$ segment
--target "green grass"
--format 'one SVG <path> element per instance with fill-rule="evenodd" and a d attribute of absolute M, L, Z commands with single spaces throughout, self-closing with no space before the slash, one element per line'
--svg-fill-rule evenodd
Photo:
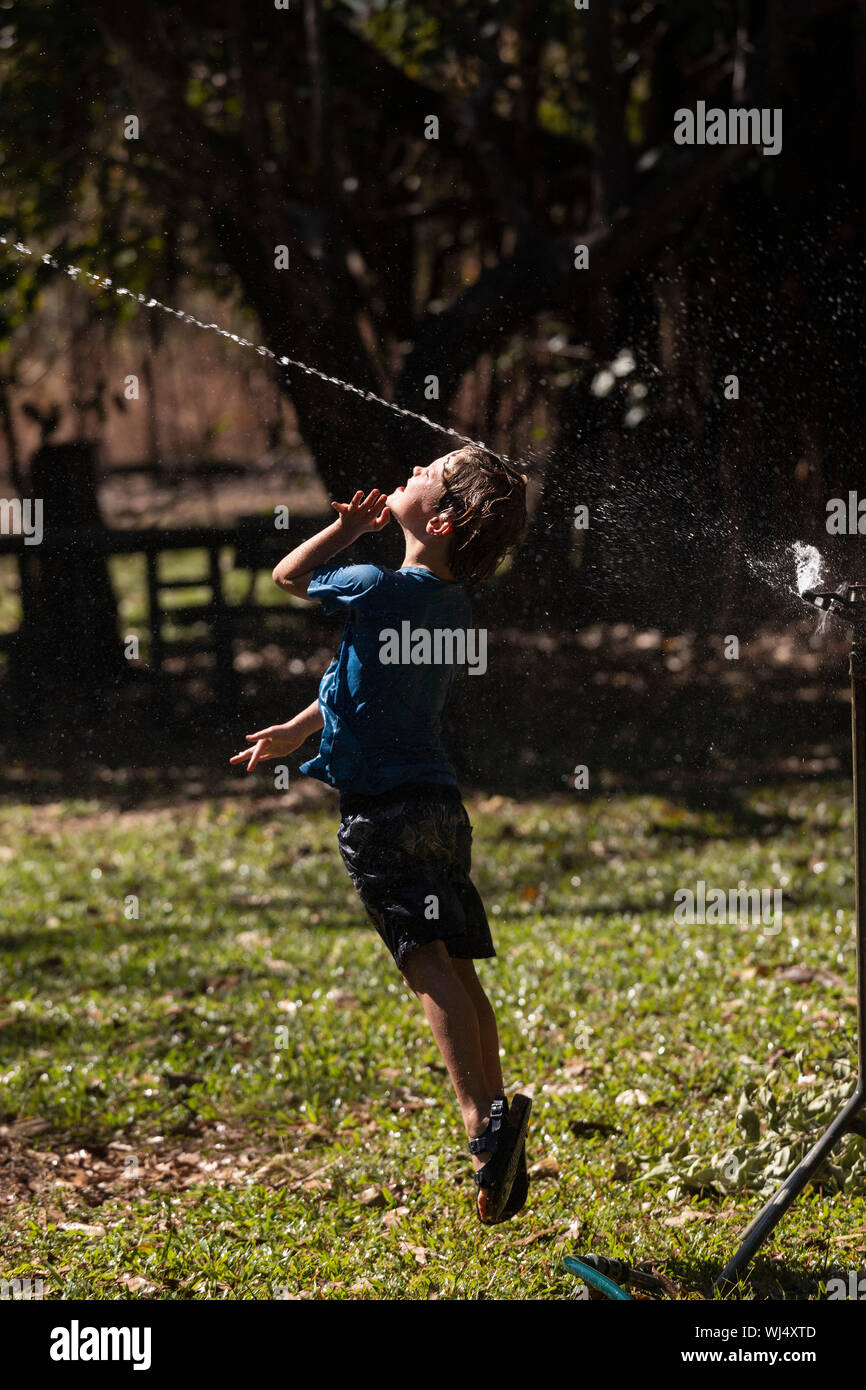
<path fill-rule="evenodd" d="M 42 1277 L 49 1298 L 272 1298 L 280 1288 L 293 1296 L 341 1298 L 571 1298 L 576 1286 L 561 1257 L 590 1250 L 657 1263 L 683 1298 L 703 1298 L 762 1199 L 752 1163 L 739 1178 L 689 1186 L 672 1159 L 667 1176 L 644 1176 L 678 1144 L 703 1160 L 744 1143 L 736 1112 L 744 1086 L 768 1076 L 776 1099 L 817 1094 L 856 1045 L 850 793 L 844 784 L 768 789 L 704 813 L 654 797 L 519 802 L 473 798 L 474 876 L 487 906 L 499 959 L 478 967 L 499 1016 L 506 1086 L 535 1087 L 528 1160 L 555 1159 L 559 1174 L 533 1182 L 526 1212 L 495 1229 L 481 1229 L 472 1210 L 471 1164 L 450 1088 L 420 1011 L 358 905 L 335 848 L 335 815 L 229 800 L 122 815 L 97 802 L 68 800 L 51 813 L 0 807 L 0 891 L 4 909 L 0 1015 L 0 1195 L 0 1278 Z M 821 1297 L 829 1272 L 858 1268 L 866 1242 L 861 1140 L 852 1140 L 854 1162 L 808 1190 L 783 1221 L 739 1297 Z M 753 925 L 676 925 L 673 892 L 702 878 L 713 886 L 784 887 L 784 929 L 766 937 Z M 801 984 L 779 973 L 798 963 L 821 972 Z M 773 1142 L 759 1106 L 760 1143 Z"/>

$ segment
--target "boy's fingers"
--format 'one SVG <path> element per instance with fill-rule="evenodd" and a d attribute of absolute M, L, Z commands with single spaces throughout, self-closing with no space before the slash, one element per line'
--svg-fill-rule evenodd
<path fill-rule="evenodd" d="M 248 771 L 261 762 L 275 759 L 279 755 L 272 751 L 268 751 L 268 746 L 266 743 L 258 753 L 254 752 L 253 756 L 248 767 Z"/>
<path fill-rule="evenodd" d="M 264 743 L 260 743 L 255 746 L 252 751 L 247 770 L 251 771 L 257 764 L 261 760 L 262 750 L 264 747 Z"/>

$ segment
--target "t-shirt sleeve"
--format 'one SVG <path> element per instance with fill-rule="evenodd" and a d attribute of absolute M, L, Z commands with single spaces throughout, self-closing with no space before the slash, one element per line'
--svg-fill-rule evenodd
<path fill-rule="evenodd" d="M 389 586 L 384 582 L 386 573 L 381 567 L 369 564 L 356 564 L 336 567 L 325 565 L 316 568 L 308 585 L 307 596 L 321 602 L 325 612 L 332 612 L 347 609 L 369 612 L 381 611 L 386 605 L 385 594 Z"/>

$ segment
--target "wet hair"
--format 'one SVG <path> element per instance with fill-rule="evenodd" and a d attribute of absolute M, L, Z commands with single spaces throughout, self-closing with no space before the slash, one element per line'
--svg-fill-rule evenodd
<path fill-rule="evenodd" d="M 437 506 L 438 511 L 453 518 L 454 529 L 447 563 L 456 580 L 478 585 L 492 576 L 507 556 L 517 550 L 525 535 L 527 526 L 526 495 L 526 478 L 517 468 L 490 452 L 474 445 L 469 445 L 454 453 L 445 468 L 443 492 Z"/>

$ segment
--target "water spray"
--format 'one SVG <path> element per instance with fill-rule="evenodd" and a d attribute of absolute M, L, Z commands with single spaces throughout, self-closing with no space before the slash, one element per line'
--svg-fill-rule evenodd
<path fill-rule="evenodd" d="M 512 459 L 482 442 L 467 436 L 424 415 L 390 401 L 372 391 L 364 389 L 285 354 L 278 354 L 264 345 L 258 345 L 213 323 L 206 323 L 186 311 L 171 308 L 156 298 L 116 285 L 111 278 L 102 276 L 78 266 L 61 264 L 49 253 L 39 254 L 19 241 L 0 234 L 0 243 L 23 255 L 34 256 L 43 264 L 69 276 L 76 283 L 81 279 L 100 289 L 109 289 L 118 296 L 135 300 L 147 309 L 158 309 L 171 316 L 204 330 L 212 331 L 244 348 L 253 348 L 259 356 L 270 358 L 279 366 L 296 368 L 302 372 L 357 396 L 366 401 L 378 404 L 395 413 L 418 421 L 465 444 L 473 445 L 495 455 L 507 463 L 516 463 Z"/>
<path fill-rule="evenodd" d="M 801 596 L 824 614 L 836 617 L 849 624 L 853 630 L 850 666 L 852 702 L 853 798 L 854 817 L 858 1051 L 858 1070 L 855 1090 L 825 1131 L 744 1231 L 739 1248 L 716 1281 L 717 1289 L 733 1284 L 837 1142 L 851 1132 L 866 1138 L 866 1076 L 866 634 L 866 583 L 844 583 L 835 590 L 821 590 L 811 587 L 801 588 Z"/>

